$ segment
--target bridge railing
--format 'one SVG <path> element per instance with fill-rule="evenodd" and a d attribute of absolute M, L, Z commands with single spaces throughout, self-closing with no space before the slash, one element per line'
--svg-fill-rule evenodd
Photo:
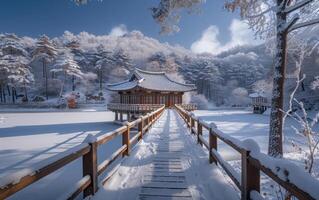
<path fill-rule="evenodd" d="M 72 162 L 82 157 L 82 166 L 83 176 L 75 185 L 70 187 L 70 191 L 63 195 L 60 199 L 75 199 L 82 191 L 84 197 L 95 194 L 98 189 L 98 176 L 100 175 L 119 157 L 129 156 L 131 147 L 133 144 L 142 139 L 144 134 L 161 115 L 166 107 L 162 106 L 156 110 L 146 115 L 142 116 L 136 120 L 131 122 L 128 122 L 123 126 L 115 130 L 97 137 L 90 135 L 86 138 L 84 142 L 68 150 L 39 163 L 25 170 L 22 170 L 2 178 L 0 182 L 0 199 L 4 199 L 9 197 L 21 190 L 54 172 Z M 118 136 L 122 136 L 122 146 L 113 153 L 109 158 L 98 164 L 97 159 L 98 155 L 97 151 L 99 146 Z M 137 129 L 137 133 L 132 137 L 130 135 L 132 128 Z M 112 173 L 108 173 L 110 174 L 102 180 L 103 184 L 111 177 Z"/>
<path fill-rule="evenodd" d="M 219 164 L 235 184 L 241 192 L 241 199 L 264 199 L 260 194 L 260 172 L 262 172 L 288 191 L 291 195 L 296 197 L 301 200 L 310 200 L 319 199 L 319 194 L 318 190 L 313 188 L 319 188 L 319 181 L 291 162 L 287 160 L 274 158 L 260 152 L 258 144 L 250 139 L 243 141 L 241 141 L 226 134 L 217 129 L 216 125 L 212 123 L 209 124 L 198 118 L 193 114 L 176 105 L 175 108 L 186 123 L 191 133 L 196 135 L 198 143 L 202 146 L 206 147 L 209 153 L 209 162 L 212 163 Z M 241 154 L 241 174 L 237 173 L 233 167 L 223 159 L 217 150 L 217 141 L 220 140 L 228 145 Z M 203 136 L 203 128 L 207 129 L 209 134 L 208 140 L 207 142 Z"/>
<path fill-rule="evenodd" d="M 115 111 L 132 112 L 148 112 L 156 110 L 162 107 L 164 105 L 162 104 L 127 104 L 113 103 L 109 103 L 108 105 L 107 103 L 107 108 L 112 111 L 117 112 Z"/>
<path fill-rule="evenodd" d="M 197 110 L 197 105 L 195 104 L 175 104 L 178 106 L 182 108 L 187 111 L 192 111 Z"/>

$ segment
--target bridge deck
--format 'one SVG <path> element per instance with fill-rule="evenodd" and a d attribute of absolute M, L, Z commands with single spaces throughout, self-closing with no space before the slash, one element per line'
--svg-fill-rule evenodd
<path fill-rule="evenodd" d="M 158 200 L 175 199 L 187 200 L 194 199 L 239 199 L 239 195 L 233 188 L 230 183 L 216 166 L 208 163 L 207 152 L 195 144 L 196 142 L 188 132 L 178 114 L 173 110 L 166 110 L 157 123 L 151 129 L 142 142 L 131 152 L 131 156 L 127 157 L 113 177 L 99 190 L 94 199 L 139 199 L 143 200 L 154 199 Z"/>

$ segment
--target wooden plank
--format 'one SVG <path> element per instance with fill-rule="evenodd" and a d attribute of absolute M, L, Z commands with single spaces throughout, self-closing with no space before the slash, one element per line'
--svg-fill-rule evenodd
<path fill-rule="evenodd" d="M 140 195 L 139 198 L 141 200 L 192 200 L 192 198 L 190 197 L 173 197 L 161 196 L 151 195 L 143 194 L 145 195 Z"/>
<path fill-rule="evenodd" d="M 126 151 L 127 146 L 125 145 L 122 146 L 115 152 L 111 155 L 109 159 L 103 161 L 98 167 L 98 175 L 100 175 L 106 170 L 108 166 L 112 164 L 116 159 L 117 158 L 121 155 L 122 155 L 123 152 Z"/>
<path fill-rule="evenodd" d="M 175 197 L 191 197 L 191 193 L 187 190 L 183 189 L 177 189 L 169 188 L 171 189 L 165 188 L 146 188 L 142 187 L 140 195 L 153 195 L 158 196 Z"/>
<path fill-rule="evenodd" d="M 150 181 L 152 182 L 147 183 L 141 187 L 146 188 L 159 188 L 166 189 L 164 188 L 169 189 L 187 189 L 188 186 L 187 185 L 185 182 L 179 183 L 175 183 L 169 182 L 164 184 L 159 182 L 154 182 Z"/>
<path fill-rule="evenodd" d="M 77 189 L 67 196 L 65 199 L 70 200 L 76 199 L 78 195 L 82 192 L 91 184 L 91 180 L 90 176 L 86 175 L 88 176 L 83 177 L 80 181 L 81 182 L 83 183 L 80 185 L 76 185 Z M 82 180 L 86 180 L 84 181 L 82 182 Z"/>
<path fill-rule="evenodd" d="M 121 126 L 121 127 L 113 131 L 107 133 L 99 137 L 98 138 L 97 144 L 100 145 L 101 145 L 111 140 L 117 136 L 121 135 L 122 134 L 126 131 L 127 127 L 125 126 Z"/>

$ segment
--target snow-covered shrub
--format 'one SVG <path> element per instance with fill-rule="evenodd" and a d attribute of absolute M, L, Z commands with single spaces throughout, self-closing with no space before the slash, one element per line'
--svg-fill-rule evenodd
<path fill-rule="evenodd" d="M 199 110 L 200 109 L 208 109 L 209 105 L 209 103 L 205 96 L 201 94 L 195 94 L 197 95 L 192 95 L 190 101 L 191 104 L 196 104 Z"/>

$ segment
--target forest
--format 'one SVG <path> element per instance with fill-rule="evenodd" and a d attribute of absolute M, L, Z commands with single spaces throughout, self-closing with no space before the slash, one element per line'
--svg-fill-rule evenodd
<path fill-rule="evenodd" d="M 196 54 L 181 46 L 162 43 L 155 39 L 145 36 L 139 31 L 132 31 L 120 36 L 111 34 L 98 36 L 85 32 L 74 34 L 66 30 L 63 35 L 59 37 L 50 38 L 44 35 L 34 38 L 19 36 L 12 34 L 0 34 L 0 102 L 6 104 L 34 102 L 55 105 L 59 104 L 60 100 L 71 93 L 79 95 L 83 101 L 92 100 L 101 100 L 112 101 L 112 94 L 105 89 L 106 84 L 126 79 L 131 71 L 136 67 L 152 71 L 165 71 L 176 80 L 188 83 L 195 83 L 198 89 L 197 94 L 185 99 L 196 103 L 201 107 L 206 108 L 212 106 L 246 106 L 250 103 L 249 94 L 254 92 L 263 93 L 270 98 L 271 92 L 273 56 L 269 45 L 263 44 L 256 46 L 240 46 L 227 50 L 217 55 L 205 54 Z M 319 71 L 315 69 L 318 64 L 318 51 L 314 51 L 303 62 L 303 72 L 307 76 L 296 95 L 313 97 L 307 105 L 313 106 L 317 99 L 314 85 L 318 79 Z M 288 59 L 292 60 L 288 65 L 286 87 L 287 92 L 291 92 L 295 85 L 295 68 L 294 59 Z M 319 40 L 316 34 L 313 34 L 310 41 L 313 43 Z M 294 58 L 294 50 L 288 53 L 290 57 Z"/>

